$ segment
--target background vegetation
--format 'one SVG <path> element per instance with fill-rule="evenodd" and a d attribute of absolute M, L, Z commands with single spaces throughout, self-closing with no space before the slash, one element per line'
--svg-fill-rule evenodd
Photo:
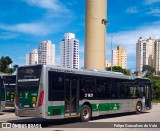
<path fill-rule="evenodd" d="M 9 66 L 11 65 L 13 61 L 12 60 L 9 56 L 2 56 L 0 59 L 0 73 L 7 73 L 11 74 L 16 71 L 16 68 L 18 68 L 18 65 L 15 65 L 12 67 Z"/>
<path fill-rule="evenodd" d="M 123 69 L 122 67 L 118 66 L 113 66 L 112 69 L 112 71 L 116 72 L 120 72 L 126 75 L 130 76 L 131 75 L 131 71 L 127 69 Z M 106 67 L 107 72 L 108 71 L 111 71 L 111 67 Z"/>

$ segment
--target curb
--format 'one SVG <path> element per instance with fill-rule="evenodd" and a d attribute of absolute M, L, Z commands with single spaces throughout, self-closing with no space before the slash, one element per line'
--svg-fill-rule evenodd
<path fill-rule="evenodd" d="M 160 103 L 152 103 L 152 105 L 160 105 Z"/>
<path fill-rule="evenodd" d="M 0 116 L 5 114 L 4 113 L 4 112 L 0 112 Z"/>

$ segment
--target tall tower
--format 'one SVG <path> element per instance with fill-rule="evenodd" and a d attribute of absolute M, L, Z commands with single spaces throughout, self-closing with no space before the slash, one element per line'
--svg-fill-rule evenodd
<path fill-rule="evenodd" d="M 107 0 L 86 0 L 86 9 L 85 34 L 85 55 L 84 68 L 87 69 L 93 69 L 91 68 L 98 69 L 105 69 L 105 57 L 106 39 L 106 25 L 107 21 L 106 18 L 107 4 Z"/>

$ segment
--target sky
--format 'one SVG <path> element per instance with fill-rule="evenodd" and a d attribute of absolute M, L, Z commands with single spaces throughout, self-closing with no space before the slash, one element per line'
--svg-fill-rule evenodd
<path fill-rule="evenodd" d="M 64 37 L 64 33 L 74 33 L 79 41 L 80 68 L 84 66 L 84 48 L 85 34 L 84 36 L 85 28 L 85 0 L 0 0 L 0 56 L 9 56 L 13 60 L 13 64 L 24 65 L 26 64 L 26 53 L 31 52 L 33 48 L 38 48 L 39 43 L 45 40 L 51 40 L 56 47 L 56 65 L 59 65 L 60 61 L 60 42 Z M 160 37 L 160 0 L 108 0 L 107 9 L 107 18 L 109 22 L 107 25 L 106 58 L 110 61 L 111 57 L 111 37 L 112 39 L 112 49 L 116 49 L 117 45 L 122 45 L 127 51 L 127 68 L 132 70 L 134 73 L 136 65 L 136 45 L 137 41 L 141 36 L 144 40 L 151 36 L 155 36 L 158 40 Z"/>

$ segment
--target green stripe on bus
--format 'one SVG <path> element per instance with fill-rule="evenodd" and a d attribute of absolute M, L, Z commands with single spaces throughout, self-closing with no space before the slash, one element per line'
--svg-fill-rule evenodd
<path fill-rule="evenodd" d="M 118 103 L 103 103 L 99 104 L 91 104 L 93 113 L 95 111 L 106 111 L 115 110 L 119 110 L 120 108 L 120 104 Z"/>
<path fill-rule="evenodd" d="M 104 111 L 119 110 L 120 108 L 120 103 L 103 103 L 99 104 L 91 104 L 92 108 L 93 113 L 94 112 L 100 111 Z M 59 116 L 60 115 L 64 115 L 64 109 L 65 111 L 64 106 L 49 106 L 48 109 L 48 116 L 51 116 L 58 115 L 53 113 L 58 113 Z M 80 109 L 82 105 L 79 105 L 79 111 L 80 113 Z"/>

